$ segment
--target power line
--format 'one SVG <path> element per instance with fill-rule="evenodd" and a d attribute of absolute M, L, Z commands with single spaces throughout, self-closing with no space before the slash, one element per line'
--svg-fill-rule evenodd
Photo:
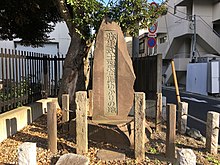
<path fill-rule="evenodd" d="M 180 13 L 184 14 L 189 17 L 191 16 L 193 16 L 182 11 L 175 8 L 176 7 L 170 6 L 166 1 L 165 3 L 166 5 L 171 8 L 175 10 L 176 11 L 180 12 Z M 164 3 L 163 0 L 158 0 L 162 3 Z"/>
<path fill-rule="evenodd" d="M 176 17 L 182 20 L 188 20 L 188 21 L 190 20 L 184 17 L 181 17 L 177 15 L 174 14 L 168 10 L 167 12 Z M 169 7 L 175 10 L 180 12 L 181 13 L 185 14 L 187 17 L 192 16 L 190 15 L 189 15 L 186 13 L 178 10 L 171 6 L 167 4 L 167 1 L 165 4 Z M 164 3 L 162 0 L 158 0 L 162 3 Z M 155 2 L 155 1 L 154 0 L 154 2 Z"/>
<path fill-rule="evenodd" d="M 172 13 L 172 12 L 169 11 L 167 12 L 174 16 L 182 20 L 184 20 L 191 21 L 189 19 L 182 17 L 179 16 Z"/>

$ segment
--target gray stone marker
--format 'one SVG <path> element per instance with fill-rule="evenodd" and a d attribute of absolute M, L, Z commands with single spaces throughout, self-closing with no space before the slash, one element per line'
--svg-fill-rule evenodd
<path fill-rule="evenodd" d="M 127 46 L 125 41 L 124 36 L 119 25 L 118 24 L 107 19 L 104 19 L 102 23 L 99 30 L 96 41 L 96 45 L 94 55 L 93 78 L 93 113 L 92 120 L 109 120 L 107 119 L 115 120 L 126 120 L 127 117 L 133 105 L 134 93 L 133 87 L 135 79 L 135 75 L 134 73 L 131 59 L 127 50 Z"/>
<path fill-rule="evenodd" d="M 196 156 L 192 150 L 190 149 L 181 149 L 177 151 L 177 165 L 196 165 Z"/>
<path fill-rule="evenodd" d="M 89 164 L 89 160 L 88 158 L 84 156 L 71 153 L 67 153 L 69 154 L 65 154 L 60 157 L 56 164 L 57 165 L 87 165 Z"/>
<path fill-rule="evenodd" d="M 21 165 L 36 165 L 36 143 L 26 142 L 24 143 L 22 143 L 18 148 L 18 164 Z"/>

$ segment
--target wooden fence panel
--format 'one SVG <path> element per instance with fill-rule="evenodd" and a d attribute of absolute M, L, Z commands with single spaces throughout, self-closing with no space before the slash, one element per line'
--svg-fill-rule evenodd
<path fill-rule="evenodd" d="M 132 59 L 134 68 L 135 76 L 136 74 L 136 79 L 134 87 L 136 92 L 145 92 L 146 95 L 147 93 L 147 99 L 149 99 L 156 100 L 157 96 L 157 93 L 161 93 L 162 91 L 162 56 L 160 55 L 156 55 L 158 56 L 150 56 L 135 58 Z"/>

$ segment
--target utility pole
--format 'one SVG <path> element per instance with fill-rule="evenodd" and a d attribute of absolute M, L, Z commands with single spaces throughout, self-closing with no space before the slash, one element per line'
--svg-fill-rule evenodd
<path fill-rule="evenodd" d="M 139 35 L 139 31 L 137 35 L 132 37 L 132 57 L 138 57 L 139 55 L 139 36 L 138 38 Z"/>
<path fill-rule="evenodd" d="M 135 58 L 139 56 L 139 22 L 137 21 L 135 25 L 136 26 L 136 30 L 135 28 L 136 32 L 135 34 L 132 38 L 132 57 Z M 137 14 L 135 10 L 134 13 L 135 16 Z"/>
<path fill-rule="evenodd" d="M 197 43 L 196 38 L 197 38 L 196 35 L 196 15 L 193 15 L 193 28 L 194 32 L 193 37 L 193 42 L 192 55 L 192 61 L 196 60 L 195 61 L 197 60 L 196 53 L 196 41 Z"/>

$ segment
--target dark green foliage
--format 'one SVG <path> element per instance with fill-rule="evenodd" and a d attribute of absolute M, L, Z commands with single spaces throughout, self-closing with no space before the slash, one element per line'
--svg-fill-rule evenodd
<path fill-rule="evenodd" d="M 15 38 L 21 38 L 23 43 L 30 45 L 37 45 L 45 41 L 47 41 L 48 37 L 48 33 L 54 29 L 54 24 L 60 20 L 59 14 L 52 0 L 1 0 L 0 3 L 0 38 L 4 40 L 7 39 L 11 40 Z"/>
<path fill-rule="evenodd" d="M 95 0 L 67 0 L 67 4 L 69 5 L 69 10 L 71 14 L 72 18 L 72 22 L 76 30 L 84 40 L 88 41 L 94 38 L 94 35 L 91 34 L 91 29 L 93 29 L 97 32 L 101 22 L 105 16 L 109 17 L 112 20 L 119 23 L 124 33 L 129 33 L 133 36 L 137 33 L 138 29 L 146 28 L 156 21 L 159 16 L 163 14 L 166 9 L 166 7 L 164 4 L 158 5 L 158 8 L 152 8 L 146 0 L 118 0 L 116 1 L 110 0 L 106 6 L 103 5 L 104 2 L 100 3 Z M 139 21 L 140 27 L 136 26 Z"/>
<path fill-rule="evenodd" d="M 65 12 L 69 12 L 69 17 L 64 21 L 68 21 L 72 23 L 73 27 L 72 27 L 87 43 L 89 46 L 94 37 L 96 36 L 91 33 L 91 30 L 97 31 L 104 17 L 106 16 L 119 23 L 124 33 L 130 33 L 131 35 L 135 35 L 139 29 L 146 28 L 154 22 L 166 9 L 164 4 L 160 5 L 157 9 L 149 7 L 149 3 L 145 0 L 110 0 L 106 7 L 103 1 L 98 2 L 97 0 L 63 0 L 64 6 L 67 7 Z M 37 45 L 48 40 L 48 33 L 54 29 L 54 24 L 61 20 L 58 4 L 63 2 L 59 0 L 0 0 L 0 38 L 4 40 L 7 39 L 21 38 L 23 43 L 27 45 Z M 136 26 L 139 21 L 140 27 Z M 62 11 L 64 10 L 60 9 Z"/>

